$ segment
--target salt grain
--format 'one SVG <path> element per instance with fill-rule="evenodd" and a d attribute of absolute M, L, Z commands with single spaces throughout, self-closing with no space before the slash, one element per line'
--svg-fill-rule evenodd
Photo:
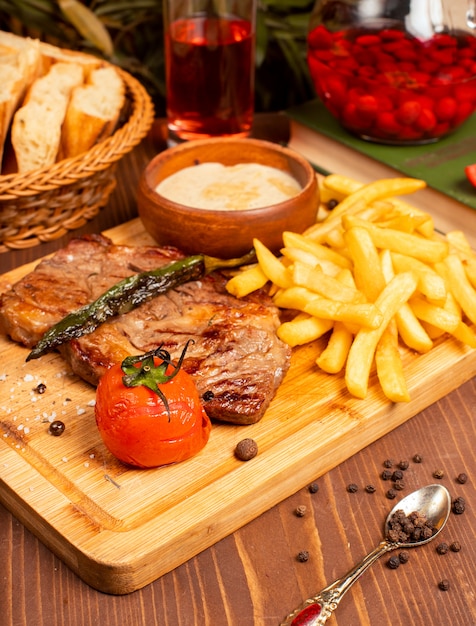
<path fill-rule="evenodd" d="M 26 374 L 23 379 L 25 383 L 26 382 L 32 382 L 34 379 L 33 375 L 29 374 Z"/>
<path fill-rule="evenodd" d="M 66 463 L 67 461 L 68 463 L 68 458 L 66 457 L 62 457 L 62 461 Z"/>

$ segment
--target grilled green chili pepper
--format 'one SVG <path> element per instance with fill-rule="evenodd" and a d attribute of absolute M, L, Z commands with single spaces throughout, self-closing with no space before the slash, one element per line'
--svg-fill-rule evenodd
<path fill-rule="evenodd" d="M 126 278 L 111 287 L 94 301 L 69 314 L 48 330 L 43 336 L 27 357 L 27 361 L 35 359 L 65 343 L 71 340 L 92 332 L 101 324 L 111 317 L 128 312 L 153 298 L 189 281 L 198 280 L 214 270 L 240 266 L 251 262 L 255 259 L 253 250 L 242 258 L 224 260 L 204 255 L 194 255 L 150 271 L 145 271 Z"/>

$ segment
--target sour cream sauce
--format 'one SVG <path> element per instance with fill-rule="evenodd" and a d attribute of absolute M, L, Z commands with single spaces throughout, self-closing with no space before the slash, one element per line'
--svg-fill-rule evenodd
<path fill-rule="evenodd" d="M 156 188 L 156 192 L 170 200 L 191 207 L 212 210 L 243 210 L 259 208 L 279 203 L 299 194 L 301 190 L 300 183 L 289 174 L 277 168 L 255 163 L 243 163 L 231 166 L 209 162 L 188 167 L 176 172 L 159 183 Z"/>

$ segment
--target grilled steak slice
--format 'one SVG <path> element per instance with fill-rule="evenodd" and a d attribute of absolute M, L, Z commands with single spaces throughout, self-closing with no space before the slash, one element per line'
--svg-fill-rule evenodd
<path fill-rule="evenodd" d="M 188 339 L 192 339 L 183 366 L 194 378 L 208 414 L 213 419 L 240 424 L 254 423 L 263 416 L 290 364 L 290 349 L 275 336 L 279 321 L 277 309 L 263 292 L 240 300 L 225 292 L 226 276 L 218 271 L 202 280 L 187 283 L 103 324 L 92 333 L 63 345 L 59 350 L 75 372 L 94 386 L 107 368 L 131 354 L 138 354 L 162 346 L 177 359 Z M 31 273 L 0 298 L 0 327 L 15 340 L 32 347 L 47 329 L 68 313 L 91 301 L 120 279 L 139 271 L 152 269 L 183 256 L 179 251 L 170 248 L 116 246 L 101 235 L 75 240 L 49 260 L 45 260 Z"/>

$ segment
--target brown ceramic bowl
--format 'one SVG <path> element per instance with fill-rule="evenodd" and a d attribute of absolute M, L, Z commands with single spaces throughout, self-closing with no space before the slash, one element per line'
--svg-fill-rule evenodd
<path fill-rule="evenodd" d="M 277 144 L 261 140 L 247 139 L 218 138 L 191 141 L 169 148 L 152 159 L 142 175 L 138 190 L 138 211 L 145 228 L 159 244 L 176 246 L 187 254 L 201 253 L 220 258 L 232 258 L 241 256 L 253 248 L 253 237 L 258 238 L 273 251 L 278 251 L 283 246 L 282 231 L 302 232 L 316 221 L 319 199 L 317 180 L 314 170 L 302 156 Z M 228 166 L 240 163 L 259 163 L 284 170 L 292 175 L 300 184 L 302 189 L 298 195 L 280 203 L 255 209 L 213 210 L 185 206 L 167 199 L 154 190 L 158 183 L 178 170 L 204 162 L 218 162 Z"/>

